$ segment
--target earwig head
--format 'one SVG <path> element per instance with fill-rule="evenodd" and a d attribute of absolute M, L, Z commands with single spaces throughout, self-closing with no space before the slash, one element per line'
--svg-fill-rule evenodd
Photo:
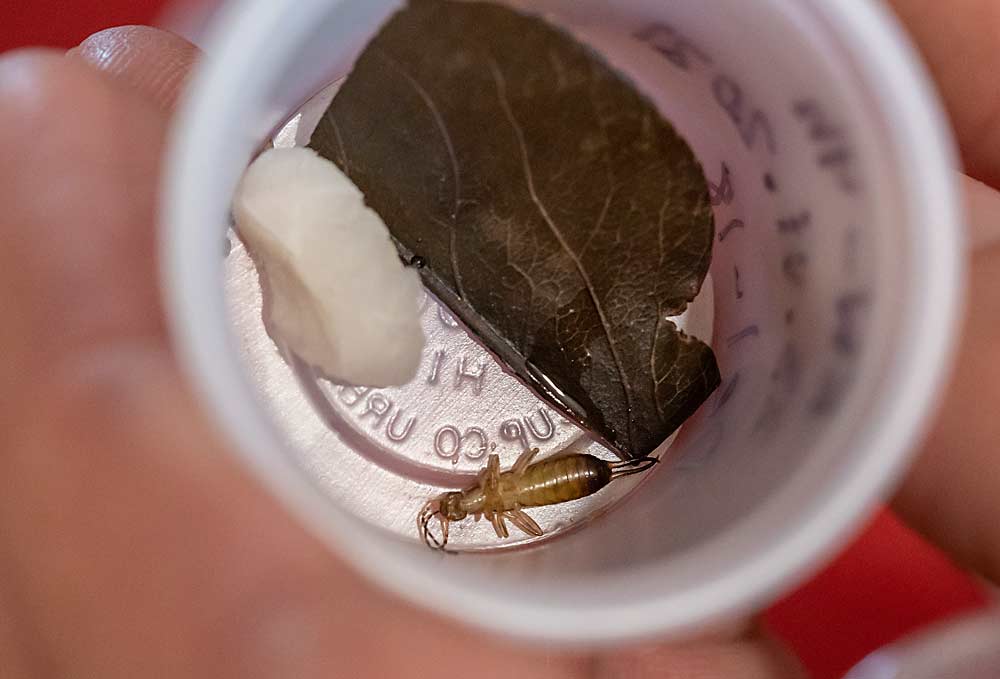
<path fill-rule="evenodd" d="M 418 532 L 425 544 L 432 549 L 445 551 L 448 540 L 450 522 L 464 519 L 469 513 L 461 506 L 461 492 L 448 492 L 426 503 L 422 508 L 417 517 Z M 441 539 L 437 538 L 430 530 L 430 521 L 437 516 L 441 527 Z"/>
<path fill-rule="evenodd" d="M 468 512 L 462 505 L 462 493 L 458 492 L 448 492 L 439 497 L 439 512 L 450 521 L 459 521 L 464 519 L 468 516 Z"/>

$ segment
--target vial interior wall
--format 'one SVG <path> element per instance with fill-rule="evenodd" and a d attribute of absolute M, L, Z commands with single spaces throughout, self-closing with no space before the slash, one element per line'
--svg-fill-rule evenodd
<path fill-rule="evenodd" d="M 757 10 L 738 0 L 633 2 L 621 8 L 602 1 L 531 2 L 599 50 L 652 98 L 694 149 L 710 182 L 717 225 L 713 267 L 715 322 L 713 343 L 723 375 L 723 385 L 684 428 L 664 464 L 624 504 L 579 531 L 537 549 L 442 566 L 442 573 L 486 568 L 495 586 L 522 587 L 526 581 L 543 582 L 665 563 L 733 529 L 794 480 L 807 463 L 836 465 L 836 453 L 819 450 L 827 428 L 846 425 L 841 405 L 851 400 L 858 373 L 878 364 L 877 354 L 885 349 L 868 341 L 871 319 L 891 293 L 875 273 L 893 269 L 883 250 L 887 239 L 866 184 L 877 163 L 859 124 L 864 113 L 855 97 L 846 96 L 849 77 L 836 63 L 833 48 L 794 30 L 795 13 L 751 23 L 755 30 L 745 31 L 738 17 Z M 286 90 L 275 94 L 273 112 L 288 110 L 340 74 L 364 41 L 331 50 L 318 26 L 315 43 L 304 47 L 305 75 L 283 84 Z M 303 462 L 321 487 L 330 473 L 350 474 L 361 485 L 369 472 L 359 467 L 333 470 Z M 273 395 L 280 426 L 283 395 Z M 363 513 L 380 510 L 376 498 L 370 507 L 351 507 Z M 304 434 L 289 431 L 292 442 Z"/>

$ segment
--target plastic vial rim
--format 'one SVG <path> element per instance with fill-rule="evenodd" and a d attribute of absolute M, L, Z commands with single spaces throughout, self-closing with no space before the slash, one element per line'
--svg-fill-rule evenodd
<path fill-rule="evenodd" d="M 863 87 L 889 124 L 887 142 L 899 181 L 915 252 L 902 304 L 918 302 L 936 310 L 936 323 L 914 334 L 901 346 L 888 390 L 897 397 L 880 405 L 884 425 L 858 447 L 857 463 L 843 471 L 841 482 L 816 498 L 793 528 L 766 543 L 722 576 L 689 590 L 590 607 L 584 596 L 576 610 L 558 609 L 524 598 L 513 602 L 458 582 L 443 582 L 425 568 L 416 567 L 317 492 L 278 450 L 284 445 L 256 398 L 240 364 L 227 324 L 216 232 L 208 226 L 218 220 L 232 188 L 213 176 L 213 159 L 232 151 L 222 140 L 232 116 L 248 99 L 246 80 L 274 83 L 298 36 L 344 0 L 249 0 L 225 10 L 177 119 L 168 154 L 161 244 L 163 281 L 173 337 L 181 364 L 205 407 L 238 456 L 279 499 L 342 556 L 358 566 L 379 564 L 362 572 L 387 589 L 434 610 L 478 626 L 540 642 L 590 645 L 690 633 L 755 609 L 798 581 L 846 539 L 898 478 L 924 430 L 952 362 L 964 287 L 963 243 L 954 147 L 946 120 L 926 72 L 910 43 L 885 9 L 867 0 L 839 3 L 809 2 L 839 38 L 864 79 Z M 768 0 L 777 9 L 803 0 Z M 277 39 L 273 26 L 282 25 L 285 38 Z"/>

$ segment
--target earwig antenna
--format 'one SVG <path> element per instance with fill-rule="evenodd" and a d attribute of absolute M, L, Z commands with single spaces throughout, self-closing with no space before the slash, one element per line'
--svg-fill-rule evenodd
<path fill-rule="evenodd" d="M 439 514 L 440 510 L 436 501 L 431 501 L 424 505 L 418 517 L 418 530 L 422 539 L 427 546 L 433 549 L 440 550 L 444 550 L 447 540 L 447 530 L 442 516 L 443 539 L 439 541 L 429 528 L 430 522 L 434 516 Z"/>
<path fill-rule="evenodd" d="M 443 540 L 438 541 L 438 539 L 429 528 L 430 519 L 425 524 L 425 543 L 427 543 L 434 549 L 439 550 L 443 550 L 445 544 Z"/>

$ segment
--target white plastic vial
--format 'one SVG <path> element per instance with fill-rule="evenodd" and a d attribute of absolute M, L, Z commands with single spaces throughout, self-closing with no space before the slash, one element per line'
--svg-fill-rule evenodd
<path fill-rule="evenodd" d="M 261 480 L 335 550 L 388 590 L 468 623 L 539 641 L 589 644 L 684 634 L 757 609 L 806 576 L 856 529 L 899 476 L 927 421 L 949 367 L 962 295 L 962 233 L 952 141 L 927 76 L 902 33 L 877 2 L 808 0 L 542 0 L 520 3 L 578 34 L 639 84 L 692 146 L 710 180 L 717 224 L 710 323 L 724 383 L 673 443 L 667 464 L 611 511 L 538 547 L 449 558 L 371 520 L 371 514 L 422 500 L 413 483 L 432 488 L 478 468 L 476 445 L 459 452 L 459 461 L 437 454 L 431 445 L 393 447 L 393 438 L 366 429 L 375 418 L 332 422 L 316 404 L 344 394 L 310 393 L 310 380 L 292 374 L 295 391 L 272 390 L 245 358 L 252 314 L 232 319 L 232 262 L 219 254 L 234 188 L 256 149 L 302 104 L 349 71 L 352 61 L 398 2 L 383 0 L 246 0 L 223 10 L 173 134 L 163 213 L 164 284 L 178 352 L 207 409 Z M 409 476 L 412 497 L 376 492 L 363 504 L 341 494 L 339 480 L 350 475 L 358 485 L 378 474 Z M 469 415 L 451 425 L 461 442 L 474 427 L 493 433 Z M 468 362 L 450 375 L 476 374 Z M 303 426 L 303 403 L 314 419 Z"/>

